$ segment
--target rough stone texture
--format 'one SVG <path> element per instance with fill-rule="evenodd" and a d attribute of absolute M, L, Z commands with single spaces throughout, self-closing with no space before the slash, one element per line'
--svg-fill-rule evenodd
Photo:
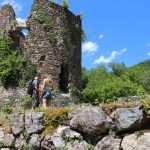
<path fill-rule="evenodd" d="M 15 147 L 18 149 L 22 149 L 23 147 L 26 143 L 25 139 L 24 139 L 23 135 L 20 135 L 20 136 L 16 138 L 15 143 Z"/>
<path fill-rule="evenodd" d="M 60 134 L 66 137 L 66 138 L 73 139 L 78 139 L 82 137 L 81 134 L 75 131 L 71 130 L 69 126 L 60 126 L 57 128 L 57 132 L 56 133 Z"/>
<path fill-rule="evenodd" d="M 3 143 L 4 141 L 4 131 L 2 130 L 0 130 L 0 143 Z"/>
<path fill-rule="evenodd" d="M 80 142 L 76 140 L 76 141 L 71 142 L 67 143 L 67 147 L 66 145 L 67 149 L 68 150 L 88 150 L 89 149 L 89 145 L 86 141 L 82 141 Z"/>
<path fill-rule="evenodd" d="M 12 114 L 11 125 L 12 133 L 15 135 L 17 135 L 21 133 L 24 129 L 24 114 L 14 114 L 13 116 Z"/>
<path fill-rule="evenodd" d="M 64 148 L 65 146 L 65 142 L 61 136 L 60 134 L 55 133 L 52 137 L 52 141 L 56 149 L 57 148 Z"/>
<path fill-rule="evenodd" d="M 32 134 L 35 133 L 33 134 L 40 133 L 45 129 L 44 122 L 44 113 L 40 112 L 35 112 L 31 113 L 26 113 L 25 116 L 25 127 L 28 134 Z"/>
<path fill-rule="evenodd" d="M 112 136 L 108 136 L 106 137 L 105 137 L 100 141 L 98 143 L 95 147 L 94 150 L 120 150 L 121 140 L 122 139 L 111 137 Z"/>
<path fill-rule="evenodd" d="M 63 133 L 64 136 L 71 139 L 77 139 L 81 137 L 82 137 L 81 134 L 74 131 L 70 129 L 70 126 L 69 128 L 64 130 Z"/>
<path fill-rule="evenodd" d="M 143 113 L 143 109 L 140 109 L 140 107 L 136 107 L 134 108 L 120 108 L 115 111 L 112 116 L 113 116 L 116 124 L 117 131 L 121 132 L 122 131 L 133 131 L 141 129 L 143 125 L 146 120 L 145 118 L 145 114 Z"/>
<path fill-rule="evenodd" d="M 30 34 L 26 39 L 26 48 L 31 57 L 36 65 L 37 64 L 38 68 L 44 75 L 51 74 L 53 77 L 54 86 L 57 88 L 61 87 L 66 89 L 69 83 L 72 86 L 81 87 L 81 21 L 79 16 L 75 16 L 72 12 L 58 5 L 53 3 L 48 0 L 34 0 L 32 7 L 32 10 L 28 19 L 27 23 L 29 27 Z M 49 17 L 47 19 L 51 25 L 48 29 L 44 27 L 42 22 L 38 20 L 38 16 L 45 16 Z M 54 42 L 48 40 L 49 34 L 56 41 Z"/>
<path fill-rule="evenodd" d="M 55 147 L 52 140 L 52 135 L 46 135 L 44 139 L 41 143 L 41 148 L 45 150 L 54 150 L 55 148 Z"/>
<path fill-rule="evenodd" d="M 132 101 L 136 103 L 140 103 L 141 101 L 141 97 L 139 96 L 132 96 L 128 97 L 124 97 L 118 98 L 118 102 L 122 103 L 131 102 Z"/>
<path fill-rule="evenodd" d="M 13 135 L 11 134 L 5 134 L 4 139 L 4 145 L 7 147 L 11 147 L 15 139 Z"/>
<path fill-rule="evenodd" d="M 4 88 L 1 84 L 0 82 L 0 94 L 1 92 L 0 99 L 0 107 L 8 105 L 9 106 L 18 106 L 20 101 L 20 97 L 23 96 L 27 95 L 26 94 L 26 88 L 21 88 L 23 89 L 19 88 L 11 87 L 7 89 Z"/>
<path fill-rule="evenodd" d="M 37 71 L 42 72 L 42 79 L 46 75 L 51 75 L 53 78 L 53 85 L 55 90 L 61 89 L 64 93 L 69 91 L 68 86 L 70 89 L 73 87 L 81 88 L 81 21 L 80 16 L 76 16 L 71 12 L 67 9 L 63 7 L 48 0 L 34 0 L 31 11 L 28 17 L 27 22 L 23 26 L 18 23 L 16 19 L 14 10 L 13 10 L 12 6 L 8 5 L 4 5 L 0 11 L 0 36 L 7 35 L 12 40 L 14 44 L 12 49 L 16 50 L 20 54 L 25 54 L 29 56 L 31 60 L 37 67 Z M 9 96 L 17 95 L 19 89 L 12 88 L 6 90 L 0 87 L 3 91 L 3 96 L 0 96 L 1 99 L 5 99 Z M 28 36 L 24 36 L 21 29 L 26 29 L 30 32 Z"/>
<path fill-rule="evenodd" d="M 31 138 L 29 142 L 30 147 L 35 150 L 39 150 L 40 148 L 41 143 L 41 139 L 39 135 L 37 134 L 33 134 L 31 137 Z"/>
<path fill-rule="evenodd" d="M 124 137 L 121 145 L 123 150 L 150 150 L 150 133 L 143 133 L 143 135 L 132 134 Z"/>
<path fill-rule="evenodd" d="M 8 5 L 4 5 L 1 10 L 0 15 L 0 35 L 2 35 L 6 32 L 12 30 L 13 30 L 13 25 L 15 21 L 15 13 L 12 7 L 13 6 Z"/>
<path fill-rule="evenodd" d="M 107 115 L 106 114 L 103 110 L 97 107 L 98 108 L 93 108 L 81 111 L 82 112 L 78 113 L 74 116 L 73 117 L 70 122 L 70 126 L 72 130 L 73 129 L 80 132 L 85 133 L 91 136 L 94 136 L 99 135 L 106 132 L 107 131 L 111 128 L 113 123 L 112 122 L 111 118 Z"/>

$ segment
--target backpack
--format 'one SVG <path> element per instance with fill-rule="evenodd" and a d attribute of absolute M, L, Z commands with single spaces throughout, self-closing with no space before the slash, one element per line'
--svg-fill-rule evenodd
<path fill-rule="evenodd" d="M 27 87 L 27 95 L 28 93 L 31 97 L 33 95 L 33 91 L 34 89 L 33 84 L 33 80 L 30 80 Z"/>

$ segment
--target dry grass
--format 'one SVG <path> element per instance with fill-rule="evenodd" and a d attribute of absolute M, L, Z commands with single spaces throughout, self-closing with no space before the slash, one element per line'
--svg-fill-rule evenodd
<path fill-rule="evenodd" d="M 58 126 L 60 124 L 65 120 L 66 120 L 69 112 L 73 111 L 73 108 L 64 107 L 62 108 L 53 108 L 44 110 L 41 112 L 44 112 L 45 116 L 45 124 L 46 128 L 43 132 L 44 135 L 50 134 L 54 133 L 55 130 Z"/>
<path fill-rule="evenodd" d="M 9 116 L 8 115 L 3 113 L 4 112 L 0 112 L 0 128 L 2 128 L 5 133 L 10 133 L 11 132 L 10 121 Z"/>

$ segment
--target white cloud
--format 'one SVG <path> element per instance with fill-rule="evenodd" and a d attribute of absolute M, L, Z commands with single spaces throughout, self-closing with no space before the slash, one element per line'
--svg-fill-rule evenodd
<path fill-rule="evenodd" d="M 16 18 L 18 24 L 20 25 L 24 25 L 26 22 L 26 20 L 22 18 Z"/>
<path fill-rule="evenodd" d="M 150 52 L 149 51 L 148 56 L 150 56 Z"/>
<path fill-rule="evenodd" d="M 91 41 L 89 41 L 84 43 L 83 42 L 82 48 L 83 52 L 92 53 L 97 52 L 98 51 L 98 47 L 100 46 L 96 45 L 98 44 Z"/>
<path fill-rule="evenodd" d="M 12 5 L 16 12 L 17 11 L 21 11 L 22 9 L 22 5 L 19 4 L 13 0 L 3 0 L 3 2 L 1 4 L 2 6 L 6 4 L 8 4 Z"/>
<path fill-rule="evenodd" d="M 99 39 L 102 39 L 104 36 L 104 34 L 100 34 L 99 37 Z"/>
<path fill-rule="evenodd" d="M 106 58 L 106 57 L 102 55 L 103 56 L 101 56 L 93 62 L 96 64 L 103 63 L 109 63 L 113 61 L 116 57 L 116 56 L 121 55 L 128 50 L 126 49 L 128 48 L 124 48 L 124 49 L 119 50 L 121 51 L 112 51 L 109 57 Z"/>

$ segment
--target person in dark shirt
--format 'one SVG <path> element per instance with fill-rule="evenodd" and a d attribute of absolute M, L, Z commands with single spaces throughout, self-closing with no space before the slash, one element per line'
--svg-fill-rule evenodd
<path fill-rule="evenodd" d="M 39 73 L 35 75 L 37 76 L 34 77 L 33 83 L 32 81 L 33 86 L 33 90 L 32 101 L 32 110 L 34 111 L 37 106 L 38 108 L 39 104 L 39 92 L 40 94 L 39 86 L 41 78 L 41 76 Z"/>

